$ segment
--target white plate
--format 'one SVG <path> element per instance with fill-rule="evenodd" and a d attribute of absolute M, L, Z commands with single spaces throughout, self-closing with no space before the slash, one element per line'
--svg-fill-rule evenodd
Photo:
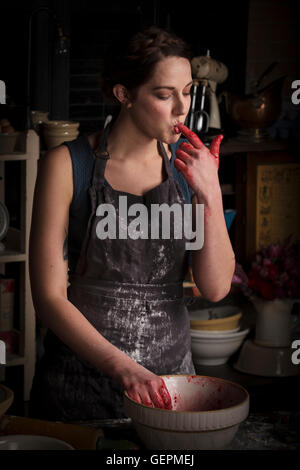
<path fill-rule="evenodd" d="M 263 346 L 256 343 L 252 340 L 246 340 L 242 347 L 237 362 L 232 366 L 237 370 L 241 372 L 259 376 L 270 377 L 281 377 L 299 375 L 300 373 L 300 365 L 294 365 L 291 358 L 294 351 L 292 348 L 268 347 Z"/>
<path fill-rule="evenodd" d="M 250 330 L 248 329 L 242 329 L 244 330 L 237 329 L 239 330 L 234 332 L 228 333 L 223 333 L 225 332 L 214 334 L 207 334 L 202 331 L 196 330 L 192 330 L 191 328 L 190 333 L 191 331 L 191 337 L 196 340 L 198 339 L 210 341 L 210 340 L 219 341 L 217 340 L 224 341 L 234 339 L 244 336 L 248 334 Z"/>
<path fill-rule="evenodd" d="M 200 335 L 201 336 L 220 336 L 238 332 L 240 329 L 240 327 L 237 327 L 237 328 L 229 330 L 196 330 L 191 328 L 190 330 L 192 335 L 196 336 Z"/>
<path fill-rule="evenodd" d="M 45 436 L 31 435 L 8 435 L 6 436 L 0 436 L 0 451 L 3 450 L 74 450 L 74 448 L 70 445 L 64 441 L 54 438 Z"/>
<path fill-rule="evenodd" d="M 190 309 L 189 314 L 190 320 L 194 321 L 198 321 L 217 320 L 224 319 L 240 313 L 241 309 L 236 306 L 227 305 L 225 306 L 221 306 L 203 309 L 191 310 Z"/>

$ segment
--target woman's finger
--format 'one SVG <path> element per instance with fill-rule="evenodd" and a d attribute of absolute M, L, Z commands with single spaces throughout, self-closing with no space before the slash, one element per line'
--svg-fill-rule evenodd
<path fill-rule="evenodd" d="M 133 387 L 132 389 L 128 390 L 127 391 L 128 395 L 130 398 L 138 403 L 142 404 L 146 406 L 154 407 L 153 403 L 151 399 L 148 391 L 147 388 L 141 386 L 139 387 Z"/>
<path fill-rule="evenodd" d="M 220 136 L 215 137 L 212 142 L 210 148 L 210 150 L 211 154 L 215 157 L 217 164 L 218 168 L 219 166 L 219 153 L 221 141 L 223 140 L 223 135 L 218 135 Z"/>
<path fill-rule="evenodd" d="M 140 394 L 141 399 L 141 403 L 146 406 L 153 407 L 154 407 L 154 405 L 149 394 L 147 389 L 144 391 L 140 390 L 139 394 Z"/>
<path fill-rule="evenodd" d="M 127 390 L 128 396 L 133 400 L 139 403 L 143 403 L 142 402 L 140 395 L 137 391 L 133 390 Z"/>
<path fill-rule="evenodd" d="M 185 174 L 186 170 L 187 170 L 187 166 L 183 161 L 178 158 L 177 157 L 174 161 L 174 165 L 177 170 L 184 174 Z"/>
<path fill-rule="evenodd" d="M 190 155 L 193 156 L 193 153 L 196 157 L 197 153 L 197 150 L 192 145 L 185 142 L 182 142 L 179 147 L 179 150 L 183 150 L 184 151 Z"/>
<path fill-rule="evenodd" d="M 185 149 L 189 149 L 193 150 L 194 149 L 195 151 L 195 148 L 190 144 L 184 141 L 180 144 L 179 148 Z"/>
<path fill-rule="evenodd" d="M 176 152 L 176 157 L 182 160 L 187 164 L 190 164 L 192 162 L 192 158 L 194 158 L 182 150 L 178 149 Z"/>
<path fill-rule="evenodd" d="M 199 149 L 204 147 L 204 145 L 197 135 L 187 127 L 183 124 L 178 124 L 177 127 L 179 130 L 189 141 L 195 148 Z"/>
<path fill-rule="evenodd" d="M 150 392 L 150 396 L 153 403 L 154 407 L 164 409 L 165 407 L 164 401 L 163 400 L 161 396 L 158 391 L 151 389 Z"/>
<path fill-rule="evenodd" d="M 162 380 L 162 384 L 159 390 L 161 396 L 163 400 L 165 407 L 165 409 L 172 409 L 172 402 L 171 397 L 163 379 Z"/>

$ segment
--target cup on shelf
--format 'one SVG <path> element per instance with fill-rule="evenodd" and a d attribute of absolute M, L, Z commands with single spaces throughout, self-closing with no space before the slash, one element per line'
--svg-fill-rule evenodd
<path fill-rule="evenodd" d="M 33 129 L 38 133 L 36 134 L 40 135 L 42 128 L 43 123 L 47 122 L 49 121 L 48 116 L 49 116 L 49 112 L 40 111 L 36 110 L 31 110 L 31 118 Z"/>
<path fill-rule="evenodd" d="M 60 120 L 52 120 L 54 121 L 43 122 L 43 133 L 48 150 L 57 146 L 61 144 L 66 141 L 70 141 L 76 139 L 79 133 L 78 126 L 79 128 L 79 122 L 66 121 Z"/>

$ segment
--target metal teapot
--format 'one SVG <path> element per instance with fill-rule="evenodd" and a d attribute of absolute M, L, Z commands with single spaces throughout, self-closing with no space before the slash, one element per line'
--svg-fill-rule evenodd
<path fill-rule="evenodd" d="M 258 88 L 262 78 L 257 81 L 252 93 L 244 95 L 238 95 L 228 92 L 223 92 L 226 102 L 226 108 L 228 113 L 239 129 L 239 134 L 254 138 L 256 140 L 262 138 L 266 135 L 265 129 L 273 124 L 279 117 L 281 110 L 281 95 L 283 86 L 286 76 L 282 76 L 269 84 L 262 88 Z M 266 71 L 263 75 L 265 77 Z"/>

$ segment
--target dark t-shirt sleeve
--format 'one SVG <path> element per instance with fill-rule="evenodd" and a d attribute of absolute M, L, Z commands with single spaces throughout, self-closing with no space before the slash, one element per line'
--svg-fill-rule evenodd
<path fill-rule="evenodd" d="M 171 145 L 172 156 L 171 161 L 171 165 L 174 178 L 179 184 L 179 185 L 184 197 L 185 197 L 186 203 L 191 203 L 192 197 L 194 193 L 194 192 L 185 179 L 181 172 L 176 169 L 174 165 L 174 161 L 176 157 L 175 153 L 179 146 L 182 142 L 188 142 L 187 139 L 180 138 L 177 143 Z"/>

